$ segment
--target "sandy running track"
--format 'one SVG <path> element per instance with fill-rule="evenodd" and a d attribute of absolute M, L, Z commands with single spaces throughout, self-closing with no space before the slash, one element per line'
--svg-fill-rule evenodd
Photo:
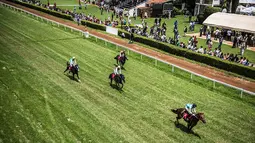
<path fill-rule="evenodd" d="M 119 44 L 129 48 L 143 53 L 149 55 L 156 57 L 160 59 L 191 71 L 219 81 L 224 82 L 237 87 L 253 92 L 255 92 L 255 82 L 244 80 L 233 76 L 227 75 L 223 72 L 218 71 L 210 67 L 204 67 L 197 64 L 186 61 L 182 59 L 180 59 L 155 51 L 154 50 L 142 47 L 135 44 L 129 44 L 125 41 L 107 34 L 105 34 L 92 30 L 86 29 L 85 26 L 80 25 L 80 26 L 71 21 L 69 21 L 40 12 L 20 5 L 4 0 L 0 0 L 0 1 L 14 6 L 20 8 L 24 9 L 30 12 L 49 19 L 81 30 L 86 31 L 87 31 L 92 34 L 97 36 L 108 40 Z"/>

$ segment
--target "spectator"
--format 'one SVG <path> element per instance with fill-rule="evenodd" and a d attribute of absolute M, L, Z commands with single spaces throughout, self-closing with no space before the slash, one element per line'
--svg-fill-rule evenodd
<path fill-rule="evenodd" d="M 232 31 L 229 29 L 227 32 L 227 40 L 230 41 L 231 41 L 231 37 Z"/>
<path fill-rule="evenodd" d="M 211 50 L 213 45 L 213 44 L 212 40 L 209 40 L 208 43 L 208 49 Z"/>
<path fill-rule="evenodd" d="M 192 18 L 192 14 L 190 12 L 189 17 L 189 23 L 190 23 Z"/>
<path fill-rule="evenodd" d="M 202 37 L 203 27 L 201 25 L 200 32 L 200 37 Z"/>
<path fill-rule="evenodd" d="M 223 36 L 220 36 L 219 38 L 219 42 L 218 49 L 222 50 L 221 49 L 221 48 L 223 41 Z"/>
<path fill-rule="evenodd" d="M 84 5 L 85 10 L 87 10 L 87 2 L 85 0 Z"/>
<path fill-rule="evenodd" d="M 184 38 L 186 36 L 187 30 L 187 26 L 185 26 L 184 31 Z"/>
<path fill-rule="evenodd" d="M 235 48 L 237 45 L 237 36 L 235 36 L 233 40 L 233 44 L 232 48 Z"/>
<path fill-rule="evenodd" d="M 218 28 L 216 28 L 215 32 L 214 36 L 215 34 L 214 39 L 215 40 L 217 40 L 218 36 L 219 36 L 220 32 Z"/>

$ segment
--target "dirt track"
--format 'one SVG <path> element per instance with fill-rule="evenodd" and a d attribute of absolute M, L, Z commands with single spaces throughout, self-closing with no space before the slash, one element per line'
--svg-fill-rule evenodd
<path fill-rule="evenodd" d="M 224 82 L 237 87 L 242 88 L 249 91 L 255 92 L 255 82 L 244 80 L 241 79 L 233 76 L 227 75 L 223 72 L 217 71 L 215 69 L 208 67 L 203 67 L 197 64 L 192 63 L 184 60 L 182 59 L 178 59 L 174 57 L 167 55 L 161 53 L 135 44 L 129 44 L 125 41 L 114 37 L 110 35 L 101 33 L 94 30 L 89 30 L 87 29 L 83 26 L 79 26 L 73 22 L 64 20 L 41 12 L 13 3 L 5 0 L 0 0 L 0 1 L 26 10 L 30 12 L 41 16 L 55 21 L 84 31 L 88 31 L 90 33 L 99 37 L 101 37 L 108 40 L 130 48 L 131 49 L 135 49 L 135 50 L 158 58 L 186 69 L 207 77 L 212 78 L 219 81 Z"/>

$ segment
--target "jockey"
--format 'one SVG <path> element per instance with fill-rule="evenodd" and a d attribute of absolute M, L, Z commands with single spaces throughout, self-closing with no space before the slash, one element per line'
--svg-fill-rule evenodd
<path fill-rule="evenodd" d="M 120 75 L 121 73 L 121 68 L 122 67 L 118 66 L 114 68 L 114 75 Z"/>
<path fill-rule="evenodd" d="M 198 106 L 194 103 L 194 104 L 187 103 L 189 104 L 186 104 L 185 108 L 186 110 L 189 114 L 189 115 L 193 114 L 197 113 L 196 112 L 195 108 Z"/>
<path fill-rule="evenodd" d="M 70 57 L 69 64 L 70 62 L 70 67 L 73 67 L 76 63 L 76 59 L 77 58 L 73 57 L 71 59 Z"/>

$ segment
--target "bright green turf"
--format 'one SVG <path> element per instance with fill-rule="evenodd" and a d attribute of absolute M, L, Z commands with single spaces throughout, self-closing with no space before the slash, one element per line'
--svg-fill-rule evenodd
<path fill-rule="evenodd" d="M 211 89 L 212 83 L 195 77 L 196 81 L 191 82 L 186 79 L 188 75 L 175 69 L 178 74 L 167 72 L 165 66 L 159 62 L 159 68 L 147 63 L 151 60 L 145 58 L 146 62 L 140 60 L 132 52 L 129 60 L 125 66 L 127 70 L 123 71 L 127 80 L 122 93 L 109 86 L 107 77 L 112 70 L 116 53 L 113 46 L 103 46 L 98 43 L 83 39 L 79 36 L 35 20 L 21 14 L 0 7 L 0 85 L 0 142 L 80 142 L 187 142 L 254 142 L 255 122 L 255 97 L 245 96 L 241 99 L 236 91 L 217 85 L 216 89 Z M 200 123 L 194 128 L 194 132 L 199 135 L 201 139 L 194 135 L 185 133 L 174 125 L 175 115 L 170 112 L 170 108 L 183 107 L 186 102 L 196 102 L 198 106 L 198 111 L 206 113 L 207 124 Z M 63 72 L 66 60 L 72 56 L 77 57 L 80 68 L 81 83 L 70 80 Z M 181 124 L 186 125 L 182 120 Z"/>

